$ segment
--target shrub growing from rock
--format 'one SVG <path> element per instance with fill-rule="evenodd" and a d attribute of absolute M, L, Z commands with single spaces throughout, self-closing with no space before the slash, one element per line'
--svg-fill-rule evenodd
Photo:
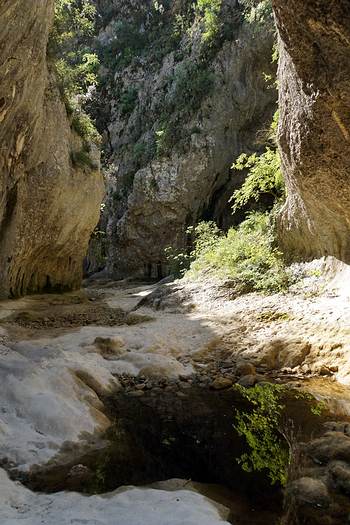
<path fill-rule="evenodd" d="M 286 290 L 290 282 L 290 276 L 284 265 L 282 255 L 274 246 L 274 242 L 269 214 L 254 212 L 236 228 L 231 228 L 225 235 L 216 228 L 205 223 L 201 223 L 194 229 L 195 241 L 195 247 L 192 256 L 192 262 L 187 275 L 193 278 L 199 277 L 204 271 L 208 274 L 232 280 L 231 286 L 236 289 L 237 293 L 247 293 L 255 291 L 262 292 L 276 292 Z"/>

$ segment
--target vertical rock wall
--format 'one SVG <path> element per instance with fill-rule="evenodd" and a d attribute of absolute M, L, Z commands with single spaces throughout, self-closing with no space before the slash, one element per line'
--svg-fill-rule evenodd
<path fill-rule="evenodd" d="M 47 289 L 68 289 L 80 286 L 82 274 L 82 262 L 91 232 L 98 220 L 100 203 L 103 193 L 103 183 L 98 169 L 76 169 L 71 162 L 71 152 L 80 148 L 80 138 L 72 134 L 64 106 L 60 99 L 53 74 L 49 72 L 46 55 L 48 36 L 53 17 L 54 0 L 0 0 L 0 222 L 0 297 L 15 296 Z"/>
<path fill-rule="evenodd" d="M 350 3 L 346 0 L 272 0 L 280 39 L 279 91 L 280 101 L 280 122 L 279 139 L 284 173 L 288 190 L 288 199 L 280 217 L 279 232 L 280 242 L 287 255 L 292 258 L 306 259 L 326 255 L 332 255 L 346 262 L 350 262 Z"/>
<path fill-rule="evenodd" d="M 248 21 L 238 0 L 223 0 L 220 17 L 223 24 L 222 35 L 211 45 L 206 44 L 202 24 L 197 13 L 191 18 L 185 8 L 186 2 L 159 2 L 167 6 L 163 14 L 152 12 L 152 3 L 132 0 L 114 0 L 113 4 L 99 3 L 100 17 L 106 21 L 99 38 L 104 63 L 105 87 L 101 97 L 101 108 L 105 110 L 106 118 L 100 130 L 104 135 L 110 170 L 106 212 L 109 249 L 107 263 L 109 273 L 119 277 L 127 275 L 160 277 L 168 273 L 164 249 L 170 246 L 175 250 L 185 250 L 185 228 L 202 219 L 214 219 L 224 226 L 231 217 L 229 198 L 242 181 L 242 175 L 231 171 L 231 164 L 241 152 L 253 152 L 260 131 L 269 127 L 276 105 L 276 90 L 265 81 L 264 73 L 274 75 L 274 66 L 271 62 L 274 31 L 272 18 Z M 125 27 L 132 27 L 137 37 L 146 41 L 147 45 L 133 51 L 133 58 L 129 60 L 129 43 L 123 56 L 113 45 Z M 174 45 L 174 28 L 190 19 L 188 29 L 181 28 L 181 36 Z M 159 21 L 157 27 L 152 26 L 152 17 Z M 118 66 L 122 61 L 127 59 L 127 65 Z M 172 142 L 166 149 L 163 142 Z"/>

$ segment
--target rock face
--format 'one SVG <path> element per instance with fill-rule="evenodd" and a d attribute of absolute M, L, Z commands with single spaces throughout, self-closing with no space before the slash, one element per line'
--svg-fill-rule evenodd
<path fill-rule="evenodd" d="M 223 228 L 232 224 L 231 208 L 227 203 L 234 190 L 242 181 L 242 174 L 234 173 L 230 168 L 236 157 L 244 151 L 251 151 L 260 129 L 268 127 L 275 107 L 276 93 L 263 76 L 274 71 L 271 60 L 273 37 L 273 25 L 271 17 L 248 21 L 240 4 L 235 0 L 223 0 L 220 16 L 224 23 L 219 36 L 213 45 L 207 43 L 200 14 L 189 12 L 188 2 L 171 1 L 162 13 L 152 13 L 152 2 L 114 1 L 107 14 L 100 1 L 100 15 L 105 20 L 99 36 L 105 77 L 104 90 L 101 94 L 102 108 L 106 115 L 105 121 L 100 120 L 100 130 L 104 134 L 110 170 L 106 217 L 109 246 L 107 265 L 109 273 L 118 276 L 130 275 L 160 277 L 168 273 L 164 249 L 170 246 L 175 250 L 183 250 L 186 245 L 185 228 L 202 219 L 215 219 Z M 142 50 L 136 50 L 128 65 L 120 64 L 120 55 L 108 63 L 107 52 L 127 25 L 132 25 L 134 33 L 147 40 Z M 182 25 L 180 38 L 173 33 L 180 21 Z"/>
<path fill-rule="evenodd" d="M 91 232 L 98 220 L 99 206 L 103 192 L 102 180 L 98 169 L 76 169 L 71 162 L 71 151 L 80 147 L 80 138 L 71 131 L 64 106 L 60 98 L 53 73 L 49 71 L 46 56 L 48 36 L 53 17 L 54 0 L 41 0 L 33 3 L 23 0 L 1 0 L 0 17 L 2 21 L 0 29 L 0 201 L 0 297 L 15 296 L 47 289 L 68 289 L 80 286 L 82 271 L 82 261 Z"/>
<path fill-rule="evenodd" d="M 272 0 L 280 38 L 279 92 L 280 96 L 280 124 L 279 139 L 284 173 L 289 195 L 280 218 L 279 237 L 285 251 L 290 257 L 307 259 L 325 255 L 332 255 L 346 262 L 350 262 L 350 118 L 349 107 L 350 85 L 350 14 L 349 3 L 345 0 L 311 0 L 306 2 L 302 0 Z"/>
<path fill-rule="evenodd" d="M 327 430 L 321 437 L 313 440 L 299 450 L 294 457 L 291 472 L 291 478 L 287 484 L 285 496 L 286 496 L 285 506 L 287 511 L 282 523 L 286 525 L 297 525 L 301 523 L 306 523 L 312 525 L 344 525 L 348 520 L 350 507 L 349 502 L 350 474 L 350 438 L 348 434 L 348 422 L 327 422 L 325 426 Z"/>

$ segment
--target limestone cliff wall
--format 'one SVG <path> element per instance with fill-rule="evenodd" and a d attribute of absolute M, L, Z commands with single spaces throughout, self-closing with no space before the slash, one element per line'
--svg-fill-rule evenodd
<path fill-rule="evenodd" d="M 280 37 L 279 93 L 280 99 L 280 124 L 279 137 L 283 168 L 288 190 L 288 199 L 280 217 L 279 234 L 281 245 L 289 257 L 306 259 L 326 255 L 332 255 L 346 262 L 350 262 L 350 6 L 348 0 L 272 0 Z"/>
<path fill-rule="evenodd" d="M 241 4 L 235 0 L 223 0 L 220 19 L 223 23 L 222 33 L 214 44 L 206 45 L 203 28 L 197 16 L 193 16 L 187 27 L 183 27 L 188 17 L 189 3 L 176 1 L 167 2 L 164 13 L 152 13 L 151 3 L 134 0 L 115 0 L 107 5 L 101 0 L 98 5 L 104 23 L 99 36 L 102 56 L 104 84 L 97 113 L 101 131 L 104 135 L 109 168 L 108 183 L 108 196 L 105 213 L 108 243 L 107 266 L 109 273 L 114 275 L 161 276 L 167 273 L 164 249 L 169 246 L 179 250 L 184 250 L 186 228 L 202 218 L 216 220 L 224 228 L 232 219 L 228 199 L 242 180 L 242 174 L 231 171 L 231 164 L 240 153 L 254 150 L 259 130 L 268 127 L 275 109 L 276 92 L 263 75 L 275 73 L 271 61 L 274 32 L 272 19 L 246 22 Z M 113 42 L 122 36 L 123 27 L 133 27 L 136 37 L 146 41 L 142 48 L 134 50 L 134 57 L 125 65 L 118 65 L 125 58 L 116 51 L 107 55 L 106 50 L 113 49 Z M 179 23 L 182 36 L 174 43 L 174 29 Z"/>
<path fill-rule="evenodd" d="M 52 74 L 48 69 L 46 52 L 49 30 L 52 22 L 54 0 L 0 0 L 0 214 L 0 297 L 13 296 L 52 288 L 67 289 L 80 286 L 82 272 L 82 261 L 91 232 L 98 220 L 99 206 L 103 192 L 102 180 L 99 171 L 79 170 L 73 167 L 70 156 L 73 148 L 80 148 L 80 139 L 73 135 Z"/>

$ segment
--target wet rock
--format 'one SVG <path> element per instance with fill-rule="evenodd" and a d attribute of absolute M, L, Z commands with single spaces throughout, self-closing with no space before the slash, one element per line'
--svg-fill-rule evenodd
<path fill-rule="evenodd" d="M 323 366 L 320 367 L 318 371 L 319 375 L 324 376 L 332 376 L 333 373 L 330 368 L 327 368 L 329 367 L 323 365 Z"/>
<path fill-rule="evenodd" d="M 237 366 L 236 371 L 239 376 L 254 375 L 256 374 L 256 370 L 254 365 L 252 363 L 242 360 L 237 363 Z"/>
<path fill-rule="evenodd" d="M 328 432 L 322 437 L 311 442 L 307 447 L 307 453 L 316 463 L 325 464 L 332 460 L 339 460 L 350 461 L 350 438 L 344 434 L 339 432 Z"/>
<path fill-rule="evenodd" d="M 255 377 L 255 383 L 258 384 L 266 383 L 267 381 L 265 376 L 261 374 L 256 374 Z"/>
<path fill-rule="evenodd" d="M 243 387 L 245 388 L 249 388 L 254 386 L 256 384 L 257 380 L 257 376 L 255 375 L 249 374 L 251 375 L 246 375 L 240 378 L 237 383 L 238 384 Z"/>
<path fill-rule="evenodd" d="M 345 462 L 340 461 L 336 461 L 331 463 L 328 467 L 328 476 L 330 485 L 338 491 L 343 492 L 350 495 L 350 464 Z"/>
<path fill-rule="evenodd" d="M 335 432 L 341 432 L 345 434 L 350 437 L 350 423 L 345 421 L 346 422 L 336 421 L 330 421 L 332 422 L 327 422 L 323 425 L 327 430 Z"/>
<path fill-rule="evenodd" d="M 290 368 L 294 368 L 303 364 L 304 360 L 309 354 L 311 350 L 311 345 L 309 342 L 300 340 L 285 340 L 277 338 L 260 346 L 259 351 L 263 356 L 261 359 L 261 365 L 265 365 L 269 370 L 278 369 L 283 367 Z"/>
<path fill-rule="evenodd" d="M 330 500 L 326 485 L 321 480 L 308 477 L 302 477 L 291 484 L 288 488 L 288 499 L 293 499 L 297 505 L 305 505 L 320 509 L 321 508 L 325 509 L 329 507 Z"/>
<path fill-rule="evenodd" d="M 78 490 L 82 486 L 87 483 L 91 480 L 93 474 L 91 470 L 86 466 L 82 464 L 78 464 L 73 466 L 70 470 L 67 477 L 67 488 L 71 490 Z"/>
<path fill-rule="evenodd" d="M 215 390 L 222 390 L 228 388 L 229 388 L 233 385 L 233 381 L 231 379 L 224 377 L 216 377 L 214 381 L 211 383 L 210 387 Z"/>
<path fill-rule="evenodd" d="M 231 361 L 226 361 L 222 363 L 221 362 L 220 368 L 225 369 L 223 370 L 228 370 L 234 368 L 234 363 Z"/>
<path fill-rule="evenodd" d="M 135 398 L 144 396 L 145 395 L 144 391 L 140 390 L 135 390 L 137 391 L 132 391 L 128 393 L 128 396 L 133 397 Z"/>

